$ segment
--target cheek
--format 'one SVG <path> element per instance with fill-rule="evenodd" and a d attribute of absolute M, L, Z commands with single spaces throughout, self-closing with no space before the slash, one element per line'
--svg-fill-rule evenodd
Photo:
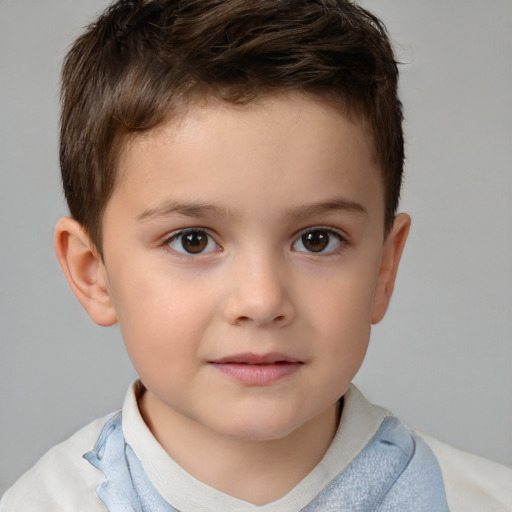
<path fill-rule="evenodd" d="M 371 314 L 373 307 L 376 279 L 376 271 L 362 269 L 358 272 L 333 272 L 327 280 L 319 286 L 310 285 L 311 302 L 316 315 L 327 330 L 359 330 L 368 331 L 371 324 Z"/>
<path fill-rule="evenodd" d="M 323 340 L 323 349 L 325 356 L 330 357 L 343 372 L 357 371 L 365 355 L 370 336 L 376 271 L 374 267 L 365 267 L 356 272 L 353 267 L 351 272 L 332 272 L 329 280 L 325 281 L 322 286 L 309 286 L 309 292 L 310 317 L 319 340 Z"/>
<path fill-rule="evenodd" d="M 145 273 L 137 279 L 118 281 L 119 285 L 114 291 L 113 295 L 120 326 L 127 349 L 135 367 L 146 366 L 167 369 L 171 366 L 179 368 L 194 360 L 193 356 L 198 349 L 205 327 L 212 315 L 214 300 L 206 293 L 198 293 L 194 280 L 172 279 L 164 273 L 154 271 Z"/>

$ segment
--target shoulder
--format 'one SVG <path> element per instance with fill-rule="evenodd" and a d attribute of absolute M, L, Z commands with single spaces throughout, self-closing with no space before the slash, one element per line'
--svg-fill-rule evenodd
<path fill-rule="evenodd" d="M 475 455 L 457 449 L 426 435 L 420 434 L 412 430 L 395 418 L 389 416 L 383 425 L 387 424 L 387 428 L 382 429 L 379 441 L 384 444 L 387 450 L 391 448 L 398 449 L 409 457 L 403 471 L 390 489 L 379 510 L 410 510 L 407 505 L 414 494 L 414 511 L 447 510 L 451 512 L 512 512 L 512 469 Z"/>
<path fill-rule="evenodd" d="M 427 435 L 421 434 L 421 436 L 431 449 L 438 461 L 441 468 L 449 506 L 451 512 L 479 512 L 483 510 L 487 512 L 512 512 L 512 469 L 481 457 L 455 448 Z"/>
<path fill-rule="evenodd" d="M 101 432 L 104 425 L 114 414 L 110 414 L 91 423 L 78 431 L 68 439 L 52 448 L 5 493 L 0 502 L 0 512 L 96 512 L 104 512 L 106 509 L 96 495 L 96 488 L 104 477 L 103 473 L 83 458 L 84 454 L 93 448 Z"/>
<path fill-rule="evenodd" d="M 386 409 L 386 427 L 378 433 L 383 437 L 379 440 L 390 451 L 398 449 L 409 459 L 403 471 L 390 489 L 390 496 L 404 497 L 408 490 L 422 488 L 427 496 L 433 488 L 435 497 L 445 493 L 450 512 L 512 512 L 512 469 L 478 456 L 457 449 L 411 428 L 399 420 Z M 355 393 L 351 400 L 356 401 L 359 407 L 351 407 L 352 421 L 356 423 L 361 422 L 361 415 L 357 412 L 363 405 L 367 410 L 372 404 L 354 387 Z M 442 493 L 436 482 L 440 482 L 444 489 Z M 427 506 L 426 510 L 441 510 L 441 508 L 431 508 Z M 404 510 L 404 508 L 396 507 L 391 510 Z M 415 511 L 420 509 L 416 506 Z"/>

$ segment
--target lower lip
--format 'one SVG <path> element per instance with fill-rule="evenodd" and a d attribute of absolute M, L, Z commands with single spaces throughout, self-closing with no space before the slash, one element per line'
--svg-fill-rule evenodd
<path fill-rule="evenodd" d="M 276 382 L 296 372 L 302 364 L 298 362 L 290 362 L 288 363 L 266 364 L 221 363 L 211 363 L 212 365 L 225 374 L 247 385 L 260 386 L 268 385 Z"/>

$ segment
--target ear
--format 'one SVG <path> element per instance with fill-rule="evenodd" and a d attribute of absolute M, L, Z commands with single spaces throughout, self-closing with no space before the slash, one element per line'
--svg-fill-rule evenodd
<path fill-rule="evenodd" d="M 402 213 L 396 217 L 391 231 L 388 235 L 384 243 L 379 271 L 378 275 L 371 320 L 372 324 L 376 324 L 382 320 L 388 308 L 392 294 L 400 260 L 410 228 L 411 220 L 407 214 Z"/>
<path fill-rule="evenodd" d="M 116 323 L 117 319 L 110 294 L 106 270 L 101 256 L 85 230 L 78 222 L 71 218 L 63 218 L 58 221 L 55 230 L 54 247 L 59 262 L 73 292 L 94 322 L 102 326 L 108 326 Z"/>

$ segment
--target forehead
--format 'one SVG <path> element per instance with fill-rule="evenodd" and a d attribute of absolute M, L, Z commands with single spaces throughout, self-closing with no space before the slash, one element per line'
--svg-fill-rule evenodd
<path fill-rule="evenodd" d="M 294 117 L 298 121 L 307 121 L 298 125 L 308 131 L 312 123 L 316 123 L 316 129 L 321 125 L 326 129 L 336 131 L 336 120 L 340 118 L 351 123 L 354 132 L 366 139 L 368 154 L 374 155 L 374 136 L 366 116 L 360 106 L 342 98 L 324 96 L 317 92 L 292 92 L 285 90 L 269 93 L 264 93 L 246 102 L 237 103 L 224 100 L 213 92 L 205 92 L 191 93 L 190 97 L 172 105 L 172 109 L 163 117 L 163 121 L 147 130 L 143 131 L 129 132 L 120 138 L 117 162 L 119 163 L 118 170 L 122 173 L 125 168 L 126 158 L 134 148 L 164 137 L 170 139 L 173 135 L 177 138 L 195 125 L 210 123 L 220 126 L 235 121 L 263 125 L 275 122 L 275 114 L 282 117 L 283 124 Z"/>
<path fill-rule="evenodd" d="M 377 189 L 376 207 L 383 210 L 383 193 L 382 180 L 373 156 L 373 145 L 366 123 L 346 114 L 342 109 L 309 96 L 294 94 L 285 94 L 257 100 L 245 105 L 234 105 L 219 101 L 211 101 L 194 106 L 185 113 L 127 141 L 120 156 L 118 181 L 115 192 L 124 193 L 136 190 L 139 196 L 154 203 L 159 199 L 165 202 L 166 196 L 180 193 L 188 199 L 209 201 L 213 199 L 244 209 L 249 203 L 236 201 L 236 196 L 245 193 L 256 200 L 263 200 L 278 193 L 283 198 L 317 194 L 325 199 L 335 183 L 357 198 L 368 189 Z"/>

